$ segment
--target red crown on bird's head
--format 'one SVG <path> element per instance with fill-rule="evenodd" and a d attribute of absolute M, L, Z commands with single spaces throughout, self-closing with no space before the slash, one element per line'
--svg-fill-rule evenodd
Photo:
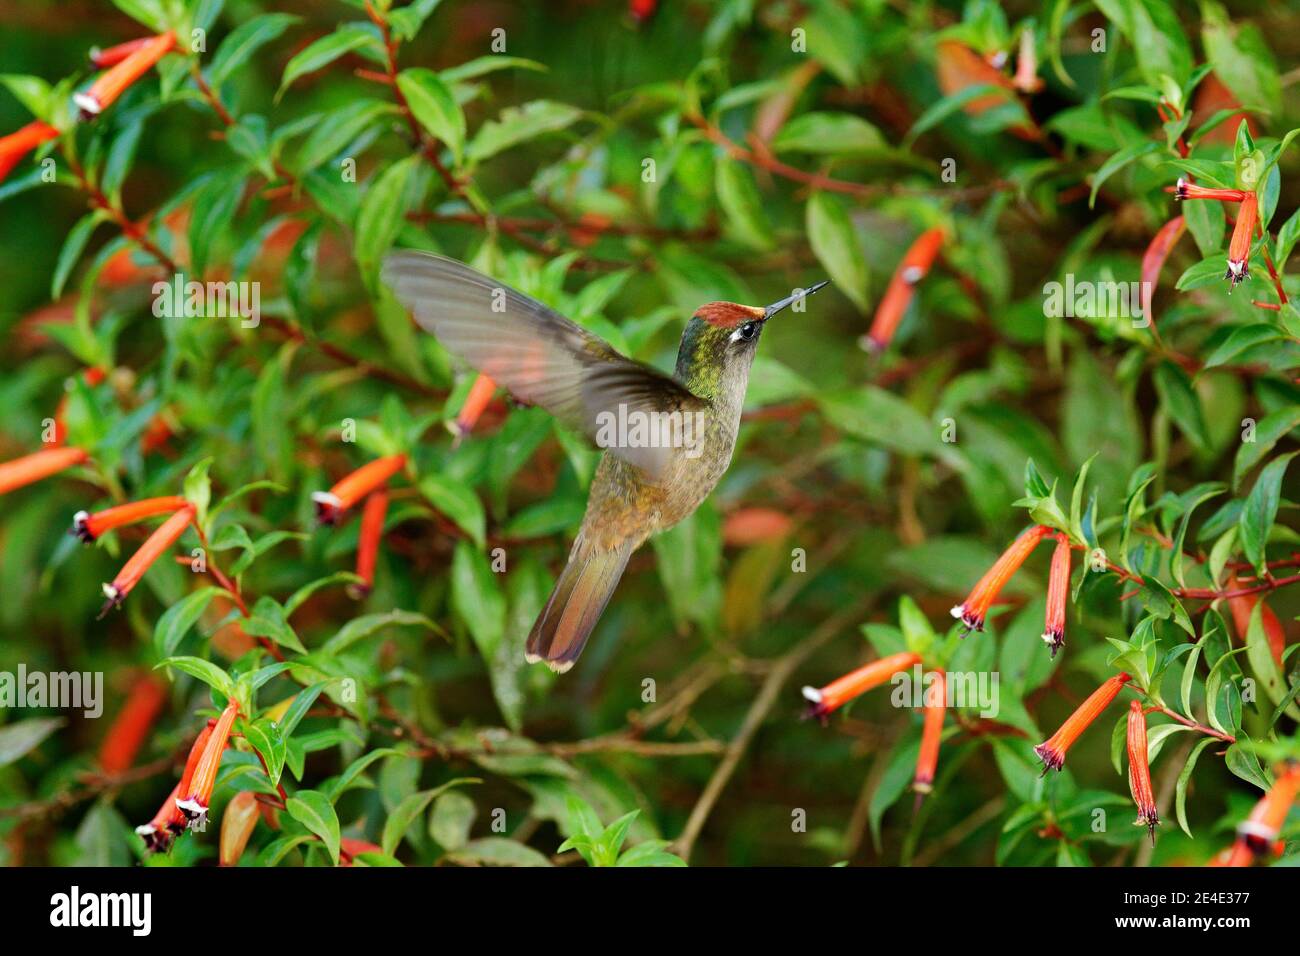
<path fill-rule="evenodd" d="M 695 316 L 712 325 L 721 328 L 733 328 L 746 321 L 761 319 L 765 316 L 765 309 L 761 307 L 748 306 L 729 302 L 712 302 L 699 307 Z"/>

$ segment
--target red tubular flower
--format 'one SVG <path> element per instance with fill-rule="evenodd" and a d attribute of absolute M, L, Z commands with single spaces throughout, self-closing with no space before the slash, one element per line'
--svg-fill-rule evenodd
<path fill-rule="evenodd" d="M 1142 315 L 1150 322 L 1154 321 L 1152 305 L 1155 290 L 1164 264 L 1172 250 L 1186 231 L 1186 222 L 1184 216 L 1178 216 L 1166 223 L 1156 234 L 1144 253 L 1141 265 L 1141 275 Z"/>
<path fill-rule="evenodd" d="M 1049 645 L 1053 658 L 1064 644 L 1064 630 L 1070 574 L 1071 548 L 1067 537 L 1063 534 L 1058 534 L 1056 547 L 1053 553 L 1050 569 L 1045 620 L 1045 628 L 1041 638 Z"/>
<path fill-rule="evenodd" d="M 496 389 L 496 383 L 487 375 L 480 373 L 472 385 L 463 405 L 451 427 L 457 443 L 470 433 L 490 401 Z"/>
<path fill-rule="evenodd" d="M 946 708 L 946 673 L 937 669 L 933 674 L 934 681 L 926 692 L 922 738 L 913 781 L 913 788 L 919 799 L 931 791 L 936 769 Z"/>
<path fill-rule="evenodd" d="M 143 838 L 147 850 L 151 852 L 166 852 L 178 830 L 173 821 L 173 815 L 178 814 L 175 805 L 181 786 L 178 782 L 150 822 L 135 828 L 135 833 Z"/>
<path fill-rule="evenodd" d="M 182 789 L 174 804 L 184 816 L 187 826 L 200 832 L 206 827 L 207 812 L 222 757 L 238 714 L 238 704 L 232 698 L 217 720 L 187 787 Z"/>
<path fill-rule="evenodd" d="M 344 513 L 373 491 L 380 487 L 405 466 L 407 459 L 406 455 L 400 454 L 374 460 L 354 471 L 339 481 L 327 492 L 316 492 L 311 496 L 316 505 L 317 519 L 323 524 L 336 525 Z"/>
<path fill-rule="evenodd" d="M 1013 82 L 1016 88 L 1025 93 L 1034 93 L 1043 87 L 1043 82 L 1037 75 L 1037 62 L 1035 40 L 1033 29 L 1025 28 L 1021 32 L 1018 54 L 1017 67 Z"/>
<path fill-rule="evenodd" d="M 154 675 L 144 675 L 133 684 L 125 703 L 107 732 L 99 753 L 99 764 L 104 771 L 111 773 L 124 771 L 133 765 L 135 758 L 167 700 L 167 686 Z"/>
<path fill-rule="evenodd" d="M 728 514 L 723 522 L 722 535 L 724 543 L 733 546 L 744 547 L 784 538 L 790 531 L 794 523 L 788 512 L 772 508 L 757 507 L 739 508 Z"/>
<path fill-rule="evenodd" d="M 165 851 L 176 834 L 184 830 L 185 817 L 176 806 L 181 794 L 188 790 L 196 769 L 213 731 L 216 721 L 210 719 L 202 729 L 192 745 L 180 779 L 151 821 L 136 828 L 135 832 L 144 839 L 147 849 L 153 852 Z"/>
<path fill-rule="evenodd" d="M 219 865 L 223 867 L 236 866 L 241 858 L 260 816 L 258 796 L 252 791 L 241 791 L 232 798 L 223 811 L 219 845 Z"/>
<path fill-rule="evenodd" d="M 1257 201 L 1254 192 L 1249 192 L 1241 203 L 1233 233 L 1229 244 L 1227 269 L 1224 278 L 1230 281 L 1230 290 L 1242 281 L 1250 278 L 1248 265 L 1252 238 L 1257 222 Z"/>
<path fill-rule="evenodd" d="M 807 686 L 802 689 L 802 694 L 811 704 L 806 715 L 823 720 L 832 712 L 863 693 L 886 682 L 896 673 L 911 667 L 920 662 L 920 655 L 910 652 L 902 652 L 879 659 L 859 668 L 819 689 Z"/>
<path fill-rule="evenodd" d="M 182 496 L 164 496 L 140 500 L 102 510 L 92 514 L 82 510 L 74 515 L 73 526 L 70 532 L 86 543 L 92 542 L 106 532 L 150 517 L 174 513 L 188 504 Z"/>
<path fill-rule="evenodd" d="M 1284 628 L 1277 615 L 1262 598 L 1261 594 L 1250 594 L 1229 598 L 1228 603 L 1238 637 L 1244 643 L 1247 639 L 1251 617 L 1256 604 L 1262 604 L 1261 615 L 1262 623 L 1273 658 L 1280 666 L 1286 646 L 1286 636 Z M 1235 589 L 1238 583 L 1235 575 L 1230 575 L 1227 584 L 1229 590 Z"/>
<path fill-rule="evenodd" d="M 1225 201 L 1230 202 L 1243 202 L 1251 193 L 1245 190 L 1231 189 L 1208 188 L 1194 184 L 1183 178 L 1179 178 L 1174 188 L 1174 200 L 1192 200 L 1196 199 Z"/>
<path fill-rule="evenodd" d="M 15 132 L 0 138 L 0 182 L 24 156 L 41 144 L 58 136 L 60 132 L 52 126 L 41 121 L 33 121 Z"/>
<path fill-rule="evenodd" d="M 84 449 L 73 447 L 57 447 L 43 450 L 0 464 L 0 495 L 43 479 L 86 461 L 90 457 Z"/>
<path fill-rule="evenodd" d="M 1068 750 L 1080 736 L 1118 695 L 1124 684 L 1132 680 L 1127 673 L 1121 673 L 1108 679 L 1082 703 L 1049 740 L 1035 747 L 1034 751 L 1044 762 L 1044 774 L 1049 769 L 1061 770 Z"/>
<path fill-rule="evenodd" d="M 1246 821 L 1239 825 L 1237 832 L 1239 841 L 1244 842 L 1257 857 L 1269 852 L 1278 839 L 1280 830 L 1300 790 L 1300 762 L 1291 762 L 1278 770 L 1273 785 L 1255 806 Z"/>
<path fill-rule="evenodd" d="M 964 602 L 951 610 L 952 616 L 962 622 L 965 633 L 983 630 L 988 610 L 1003 587 L 1024 562 L 1037 545 L 1052 529 L 1042 525 L 1035 525 L 1023 532 L 1004 552 L 977 583 Z"/>
<path fill-rule="evenodd" d="M 353 598 L 360 599 L 368 595 L 373 587 L 375 567 L 388 504 L 388 497 L 386 489 L 381 487 L 370 494 L 366 500 L 362 515 L 356 563 L 356 573 L 363 582 L 350 585 L 349 592 Z"/>
<path fill-rule="evenodd" d="M 103 586 L 106 601 L 97 617 L 102 618 L 109 610 L 120 605 L 150 566 L 169 548 L 178 540 L 194 517 L 194 507 L 188 503 L 159 526 L 132 556 L 112 582 Z"/>
<path fill-rule="evenodd" d="M 340 866 L 351 866 L 353 858 L 363 853 L 382 853 L 382 848 L 370 842 L 356 838 L 344 836 L 340 841 Z"/>
<path fill-rule="evenodd" d="M 900 323 L 913 296 L 916 284 L 927 274 L 946 238 L 946 232 L 941 228 L 936 227 L 923 232 L 911 245 L 896 270 L 876 312 L 865 342 L 867 350 L 878 352 L 887 347 Z"/>
<path fill-rule="evenodd" d="M 92 65 L 98 69 L 105 69 L 115 66 L 156 40 L 154 37 L 144 37 L 118 44 L 105 49 L 94 47 L 89 51 L 89 58 Z"/>
<path fill-rule="evenodd" d="M 83 117 L 89 119 L 99 114 L 151 68 L 167 53 L 175 47 L 175 37 L 171 30 L 157 36 L 146 39 L 135 49 L 97 78 L 86 93 L 73 94 L 73 102 L 80 110 Z"/>
<path fill-rule="evenodd" d="M 1129 780 L 1130 790 L 1138 811 L 1137 825 L 1147 825 L 1153 845 L 1155 841 L 1155 830 L 1159 823 L 1149 767 L 1146 719 L 1142 705 L 1137 699 L 1131 702 L 1127 725 L 1127 751 L 1129 763 Z"/>

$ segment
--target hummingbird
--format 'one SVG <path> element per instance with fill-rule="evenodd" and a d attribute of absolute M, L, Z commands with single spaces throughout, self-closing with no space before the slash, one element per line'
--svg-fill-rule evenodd
<path fill-rule="evenodd" d="M 654 533 L 669 529 L 692 514 L 713 490 L 731 462 L 749 375 L 764 326 L 776 313 L 827 285 L 827 279 L 765 307 L 717 301 L 699 306 L 686 324 L 672 376 L 620 354 L 607 342 L 539 302 L 455 260 L 424 252 L 400 251 L 385 258 L 381 277 L 418 323 L 452 353 L 502 386 L 523 404 L 539 406 L 604 449 L 591 483 L 585 517 L 555 587 L 526 640 L 525 659 L 563 673 L 573 666 L 614 591 L 631 555 Z"/>

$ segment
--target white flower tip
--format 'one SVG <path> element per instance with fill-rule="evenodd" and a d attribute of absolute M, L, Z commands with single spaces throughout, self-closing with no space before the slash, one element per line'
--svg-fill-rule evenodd
<path fill-rule="evenodd" d="M 821 703 L 823 698 L 821 691 L 816 688 L 809 686 L 804 686 L 801 691 L 803 697 L 812 703 L 817 704 Z"/>

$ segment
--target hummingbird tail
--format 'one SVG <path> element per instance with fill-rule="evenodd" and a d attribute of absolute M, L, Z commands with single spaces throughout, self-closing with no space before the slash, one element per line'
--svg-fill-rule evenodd
<path fill-rule="evenodd" d="M 543 661 L 553 670 L 561 674 L 571 668 L 581 652 L 615 589 L 633 549 L 630 542 L 613 551 L 598 551 L 572 558 L 563 570 L 549 599 L 528 637 L 525 656 L 529 664 Z"/>

